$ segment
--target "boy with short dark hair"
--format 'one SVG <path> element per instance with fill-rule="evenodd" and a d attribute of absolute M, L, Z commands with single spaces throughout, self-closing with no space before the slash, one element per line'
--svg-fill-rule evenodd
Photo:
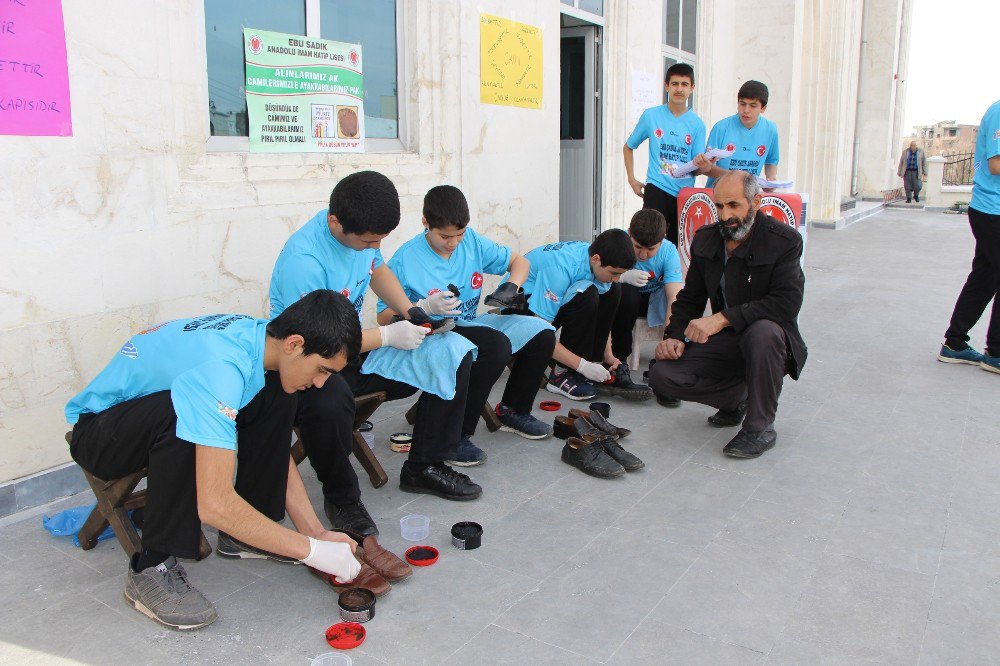
<path fill-rule="evenodd" d="M 80 466 L 100 479 L 117 479 L 147 468 L 148 481 L 140 550 L 131 558 L 125 584 L 124 600 L 151 619 L 176 629 L 196 629 L 218 618 L 213 605 L 186 581 L 186 573 L 177 558 L 198 558 L 201 521 L 219 529 L 219 539 L 235 540 L 263 556 L 287 562 L 300 562 L 349 582 L 361 569 L 353 554 L 356 543 L 345 535 L 327 531 L 316 517 L 289 451 L 297 392 L 324 385 L 360 350 L 361 331 L 348 300 L 328 290 L 308 294 L 271 322 L 243 315 L 211 315 L 162 323 L 134 335 L 87 387 L 66 405 L 66 420 L 73 425 L 69 452 Z M 287 510 L 296 530 L 279 525 Z"/>
<path fill-rule="evenodd" d="M 554 328 L 538 318 L 519 315 L 478 314 L 484 274 L 510 275 L 489 299 L 511 305 L 524 298 L 517 293 L 529 274 L 529 262 L 519 254 L 478 234 L 469 226 L 470 214 L 465 195 L 455 186 L 443 185 L 429 189 L 424 199 L 422 222 L 425 230 L 399 248 L 388 262 L 388 266 L 398 278 L 410 300 L 441 297 L 448 308 L 442 316 L 456 318 L 456 333 L 467 338 L 478 347 L 478 356 L 471 369 L 478 382 L 470 387 L 461 436 L 468 449 L 480 450 L 470 442 L 490 391 L 513 354 L 514 360 L 504 394 L 496 410 L 502 429 L 530 439 L 546 438 L 553 430 L 531 414 L 532 405 L 555 344 Z M 396 312 L 382 301 L 378 301 L 379 323 L 388 323 Z M 484 454 L 469 463 L 486 459 Z"/>
<path fill-rule="evenodd" d="M 611 334 L 613 355 L 624 362 L 633 352 L 633 329 L 638 317 L 646 317 L 649 326 L 660 326 L 668 321 L 673 303 L 683 284 L 680 259 L 675 245 L 664 238 L 666 222 L 658 210 L 642 209 L 633 215 L 629 228 L 629 235 L 638 260 L 634 268 L 627 271 L 620 278 L 621 297 Z M 645 385 L 632 382 L 626 367 L 624 372 L 617 373 L 614 383 L 598 386 L 600 390 L 634 400 L 652 398 L 651 390 Z"/>
<path fill-rule="evenodd" d="M 708 143 L 710 147 L 736 151 L 730 157 L 722 158 L 712 164 L 700 155 L 701 173 L 710 176 L 706 187 L 713 188 L 717 179 L 728 170 L 742 170 L 759 177 L 763 169 L 765 177 L 771 180 L 776 180 L 779 160 L 779 139 L 776 124 L 763 116 L 768 104 L 769 94 L 767 86 L 759 81 L 749 80 L 742 85 L 738 92 L 738 113 L 717 122 L 709 134 Z"/>
<path fill-rule="evenodd" d="M 368 171 L 352 174 L 339 181 L 331 195 L 329 209 L 320 211 L 288 240 L 275 264 L 270 287 L 271 314 L 280 313 L 304 293 L 319 286 L 341 292 L 353 302 L 359 322 L 365 292 L 370 284 L 377 296 L 405 315 L 406 319 L 362 331 L 362 353 L 389 347 L 414 353 L 426 343 L 428 314 L 441 314 L 442 303 L 433 298 L 411 303 L 391 270 L 384 263 L 378 246 L 400 220 L 399 196 L 392 182 L 382 174 Z M 385 390 L 390 401 L 407 397 L 419 390 L 412 382 L 363 371 L 362 362 L 354 362 L 321 388 L 302 393 L 297 418 L 303 445 L 323 487 L 325 511 L 335 527 L 365 536 L 374 535 L 379 531 L 361 500 L 358 479 L 350 461 L 355 396 Z M 462 338 L 435 334 L 435 343 L 442 353 L 437 369 L 449 372 L 450 398 L 425 390 L 418 401 L 412 448 L 400 474 L 400 488 L 409 492 L 431 493 L 452 500 L 470 500 L 480 497 L 482 488 L 444 463 L 454 458 L 460 437 L 472 362 L 472 345 Z M 375 354 L 364 356 L 365 369 Z"/>
<path fill-rule="evenodd" d="M 672 166 L 690 162 L 705 151 L 705 124 L 688 106 L 688 101 L 694 90 L 694 70 L 689 64 L 677 63 L 668 68 L 665 77 L 665 88 L 668 98 L 666 104 L 645 109 L 623 148 L 624 162 L 628 182 L 635 194 L 643 198 L 643 207 L 658 210 L 663 214 L 667 224 L 666 238 L 676 245 L 678 238 L 677 195 L 682 187 L 694 186 L 694 175 L 677 178 L 672 177 Z M 633 153 L 645 140 L 649 140 L 649 158 L 645 185 L 634 177 Z"/>

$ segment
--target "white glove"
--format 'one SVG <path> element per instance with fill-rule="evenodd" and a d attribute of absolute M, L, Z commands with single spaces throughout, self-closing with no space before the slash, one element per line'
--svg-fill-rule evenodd
<path fill-rule="evenodd" d="M 581 359 L 577 371 L 589 380 L 595 382 L 602 383 L 608 380 L 611 376 L 609 371 L 600 364 Z"/>
<path fill-rule="evenodd" d="M 450 290 L 445 290 L 430 295 L 426 298 L 418 300 L 414 305 L 421 308 L 427 313 L 433 315 L 457 315 L 461 314 L 458 300 Z"/>
<path fill-rule="evenodd" d="M 319 540 L 309 536 L 310 548 L 310 554 L 300 562 L 313 568 L 335 576 L 337 582 L 344 583 L 352 581 L 360 572 L 361 565 L 352 552 L 348 543 Z"/>
<path fill-rule="evenodd" d="M 649 273 L 642 270 L 633 268 L 628 270 L 621 274 L 620 279 L 620 283 L 631 285 L 637 287 L 644 287 L 649 281 Z"/>
<path fill-rule="evenodd" d="M 408 321 L 404 320 L 379 327 L 381 336 L 382 346 L 390 346 L 398 349 L 409 350 L 417 348 L 423 341 L 426 335 L 430 332 L 426 327 L 415 325 Z"/>

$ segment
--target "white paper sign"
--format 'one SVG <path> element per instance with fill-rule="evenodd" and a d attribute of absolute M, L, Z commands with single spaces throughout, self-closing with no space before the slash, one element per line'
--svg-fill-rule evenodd
<path fill-rule="evenodd" d="M 697 170 L 694 160 L 682 165 L 674 165 L 669 175 L 675 178 L 681 178 Z M 720 159 L 729 157 L 735 153 L 731 150 L 712 148 L 704 153 L 705 157 L 710 160 L 715 159 Z"/>
<path fill-rule="evenodd" d="M 631 91 L 631 118 L 633 122 L 638 120 L 645 109 L 662 104 L 662 95 L 657 76 L 652 73 L 639 70 L 632 70 Z"/>

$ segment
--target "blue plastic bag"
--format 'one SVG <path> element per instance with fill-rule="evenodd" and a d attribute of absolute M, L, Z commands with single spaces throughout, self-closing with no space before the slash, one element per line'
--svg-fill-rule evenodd
<path fill-rule="evenodd" d="M 83 526 L 91 512 L 96 507 L 96 503 L 64 510 L 50 517 L 43 515 L 42 520 L 43 527 L 55 536 L 73 536 L 74 544 L 79 547 L 80 543 L 77 534 Z M 113 529 L 109 526 L 98 536 L 97 541 L 103 541 L 114 536 Z M 131 519 L 131 511 L 128 515 Z"/>

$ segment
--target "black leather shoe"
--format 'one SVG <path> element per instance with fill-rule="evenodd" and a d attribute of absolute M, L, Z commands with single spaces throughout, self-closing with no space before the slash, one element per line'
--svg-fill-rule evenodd
<path fill-rule="evenodd" d="M 621 397 L 626 400 L 638 402 L 648 400 L 653 397 L 653 393 L 647 385 L 634 382 L 631 378 L 629 368 L 622 362 L 611 374 L 611 381 L 595 385 L 599 393 Z"/>
<path fill-rule="evenodd" d="M 408 461 L 402 467 L 400 475 L 400 489 L 406 492 L 432 494 L 446 499 L 462 501 L 472 500 L 481 496 L 483 489 L 466 475 L 458 472 L 442 462 L 435 463 L 425 466 L 419 464 L 413 465 Z"/>
<path fill-rule="evenodd" d="M 590 422 L 595 428 L 599 429 L 602 433 L 616 437 L 618 439 L 622 439 L 631 434 L 631 430 L 613 425 L 599 412 L 593 411 L 586 411 L 579 409 L 570 409 L 569 413 L 569 417 L 575 419 L 584 419 Z"/>
<path fill-rule="evenodd" d="M 623 467 L 628 472 L 634 472 L 644 467 L 644 462 L 633 454 L 627 451 L 615 440 L 609 437 L 605 437 L 598 442 L 608 456 Z"/>
<path fill-rule="evenodd" d="M 720 410 L 715 414 L 707 418 L 707 422 L 711 425 L 719 428 L 732 427 L 741 425 L 745 416 L 747 409 L 747 401 L 740 402 L 735 410 Z"/>
<path fill-rule="evenodd" d="M 334 529 L 349 532 L 362 537 L 379 534 L 378 530 L 372 518 L 360 499 L 353 503 L 335 504 L 328 500 L 324 500 L 324 510 Z"/>
<path fill-rule="evenodd" d="M 656 393 L 656 399 L 658 403 L 662 406 L 670 408 L 676 408 L 680 406 L 682 401 L 676 398 L 668 396 L 662 396 Z"/>
<path fill-rule="evenodd" d="M 554 418 L 553 427 L 553 432 L 555 436 L 561 439 L 576 438 L 583 440 L 589 443 L 596 441 L 609 434 L 600 430 L 587 419 L 581 418 L 574 418 L 571 416 L 558 416 Z"/>
<path fill-rule="evenodd" d="M 562 461 L 594 477 L 610 479 L 625 474 L 625 468 L 609 456 L 600 444 L 586 442 L 576 438 L 569 438 L 562 451 L 561 457 Z"/>
<path fill-rule="evenodd" d="M 736 458 L 757 458 L 775 445 L 777 437 L 776 432 L 771 429 L 760 432 L 750 433 L 742 430 L 722 449 L 725 455 Z"/>

